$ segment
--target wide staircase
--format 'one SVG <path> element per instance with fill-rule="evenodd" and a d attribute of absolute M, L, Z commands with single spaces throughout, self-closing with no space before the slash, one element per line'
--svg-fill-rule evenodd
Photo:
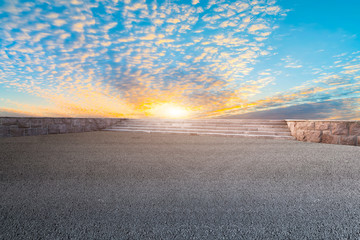
<path fill-rule="evenodd" d="M 285 120 L 270 120 L 248 119 L 226 119 L 186 120 L 164 119 L 122 119 L 115 125 L 110 128 L 105 129 L 105 131 L 117 131 L 136 132 L 159 133 L 172 133 L 200 135 L 215 135 L 228 136 L 247 137 L 260 138 L 283 139 L 295 139 L 291 135 Z"/>

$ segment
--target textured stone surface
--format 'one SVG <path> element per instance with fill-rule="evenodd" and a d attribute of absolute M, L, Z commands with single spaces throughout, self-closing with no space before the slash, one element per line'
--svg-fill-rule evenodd
<path fill-rule="evenodd" d="M 23 128 L 19 128 L 16 126 L 12 126 L 10 129 L 10 135 L 15 137 L 24 136 L 24 130 Z"/>
<path fill-rule="evenodd" d="M 3 126 L 3 137 L 6 137 L 10 136 L 10 126 Z"/>
<path fill-rule="evenodd" d="M 289 128 L 292 135 L 293 136 L 295 136 L 295 124 L 297 123 L 293 122 L 287 122 L 287 124 Z"/>
<path fill-rule="evenodd" d="M 349 126 L 349 135 L 360 135 L 360 122 L 353 122 L 355 123 L 350 123 Z"/>
<path fill-rule="evenodd" d="M 38 131 L 39 135 L 47 135 L 48 133 L 48 128 L 37 128 L 37 133 Z"/>
<path fill-rule="evenodd" d="M 15 118 L 4 118 L 2 121 L 2 125 L 7 126 L 13 125 L 17 125 L 17 119 Z"/>
<path fill-rule="evenodd" d="M 339 138 L 340 137 L 336 135 L 332 135 L 329 133 L 323 133 L 322 136 L 322 143 L 334 144 L 338 144 Z"/>
<path fill-rule="evenodd" d="M 315 122 L 315 130 L 329 130 L 330 128 L 330 122 Z"/>
<path fill-rule="evenodd" d="M 297 140 L 302 141 L 304 141 L 306 139 L 305 135 L 305 131 L 300 129 L 299 128 L 296 132 L 296 136 L 295 136 Z"/>
<path fill-rule="evenodd" d="M 30 123 L 31 128 L 42 127 L 43 123 L 42 119 L 32 119 L 31 118 Z"/>
<path fill-rule="evenodd" d="M 33 128 L 29 129 L 25 129 L 27 130 L 25 135 L 28 136 L 32 136 L 41 135 L 41 131 L 40 131 L 36 128 Z"/>
<path fill-rule="evenodd" d="M 67 129 L 71 128 L 71 127 L 70 123 L 69 125 L 62 123 L 63 124 L 58 124 L 59 131 L 62 135 L 62 133 L 67 133 Z"/>
<path fill-rule="evenodd" d="M 334 135 L 347 135 L 349 132 L 348 127 L 348 123 L 344 122 L 332 122 L 331 125 L 331 133 Z"/>
<path fill-rule="evenodd" d="M 54 118 L 53 121 L 53 123 L 58 124 L 64 123 L 64 118 Z"/>
<path fill-rule="evenodd" d="M 48 125 L 54 124 L 54 120 L 50 118 L 47 118 L 43 119 L 43 127 L 50 126 Z"/>
<path fill-rule="evenodd" d="M 85 124 L 85 119 L 74 119 L 73 124 L 73 126 L 84 126 Z"/>
<path fill-rule="evenodd" d="M 25 119 L 25 118 L 23 119 L 18 119 L 17 122 L 17 126 L 20 128 L 29 128 L 30 126 L 30 119 Z"/>
<path fill-rule="evenodd" d="M 92 129 L 90 125 L 85 125 L 84 127 L 84 131 L 87 132 L 91 131 Z"/>
<path fill-rule="evenodd" d="M 297 129 L 310 130 L 314 130 L 315 128 L 315 122 L 307 121 L 303 121 L 305 122 L 298 122 L 296 123 L 296 127 Z"/>
<path fill-rule="evenodd" d="M 58 134 L 60 133 L 59 128 L 57 124 L 51 124 L 49 125 L 48 126 L 48 134 Z"/>
<path fill-rule="evenodd" d="M 287 121 L 288 126 L 291 131 L 292 136 L 295 136 L 297 140 L 304 141 L 325 143 L 334 144 L 355 145 L 359 146 L 360 144 L 359 138 L 360 132 L 360 121 L 310 121 L 312 120 L 306 121 L 302 120 L 298 121 Z M 311 127 L 314 126 L 314 129 Z"/>
<path fill-rule="evenodd" d="M 95 119 L 65 118 L 18 118 L 6 117 L 4 118 L 0 118 L 0 137 L 25 136 L 68 133 L 72 133 L 88 131 L 95 131 L 103 129 L 112 125 L 121 120 L 119 119 L 105 119 L 99 118 Z"/>
<path fill-rule="evenodd" d="M 321 142 L 322 132 L 320 131 L 309 131 L 306 137 L 306 140 L 310 142 L 314 142 L 318 143 Z"/>
<path fill-rule="evenodd" d="M 84 132 L 84 127 L 82 126 L 74 126 L 73 129 L 74 127 L 74 132 Z"/>
<path fill-rule="evenodd" d="M 356 143 L 356 136 L 340 136 L 340 139 L 339 144 L 346 145 L 355 145 Z"/>

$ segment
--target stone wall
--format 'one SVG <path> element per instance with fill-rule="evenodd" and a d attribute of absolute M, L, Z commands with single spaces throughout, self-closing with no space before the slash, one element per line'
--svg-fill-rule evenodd
<path fill-rule="evenodd" d="M 16 117 L 0 117 L 0 137 L 32 136 L 35 135 L 59 134 L 66 133 L 73 133 L 93 131 L 97 131 L 106 128 L 115 124 L 122 119 L 116 118 L 34 118 L 22 117 L 24 118 Z"/>
<path fill-rule="evenodd" d="M 360 146 L 360 121 L 341 121 L 331 120 L 327 121 L 323 120 L 286 120 L 292 135 L 298 140 L 302 141 L 322 143 L 334 144 L 351 145 Z"/>

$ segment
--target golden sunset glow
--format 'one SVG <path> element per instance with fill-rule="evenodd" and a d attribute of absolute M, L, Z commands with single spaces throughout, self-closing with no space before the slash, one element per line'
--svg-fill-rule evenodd
<path fill-rule="evenodd" d="M 164 103 L 166 104 L 161 104 L 156 106 L 149 110 L 151 118 L 152 117 L 162 118 L 166 118 L 179 119 L 186 118 L 190 117 L 190 112 L 184 107 L 182 107 L 172 103 Z"/>

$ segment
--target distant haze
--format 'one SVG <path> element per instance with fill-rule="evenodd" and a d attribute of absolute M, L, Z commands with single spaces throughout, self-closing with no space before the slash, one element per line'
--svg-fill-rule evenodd
<path fill-rule="evenodd" d="M 330 101 L 318 103 L 304 104 L 288 107 L 281 108 L 270 110 L 253 112 L 244 114 L 227 116 L 221 118 L 242 119 L 312 119 L 314 120 L 331 119 L 355 120 L 354 119 L 360 120 L 360 118 L 357 118 L 359 110 L 351 109 L 346 109 L 350 107 L 345 105 L 349 103 L 343 100 L 342 100 L 333 100 L 335 101 Z M 341 112 L 346 108 L 345 113 Z M 353 112 L 351 115 L 351 110 Z"/>

